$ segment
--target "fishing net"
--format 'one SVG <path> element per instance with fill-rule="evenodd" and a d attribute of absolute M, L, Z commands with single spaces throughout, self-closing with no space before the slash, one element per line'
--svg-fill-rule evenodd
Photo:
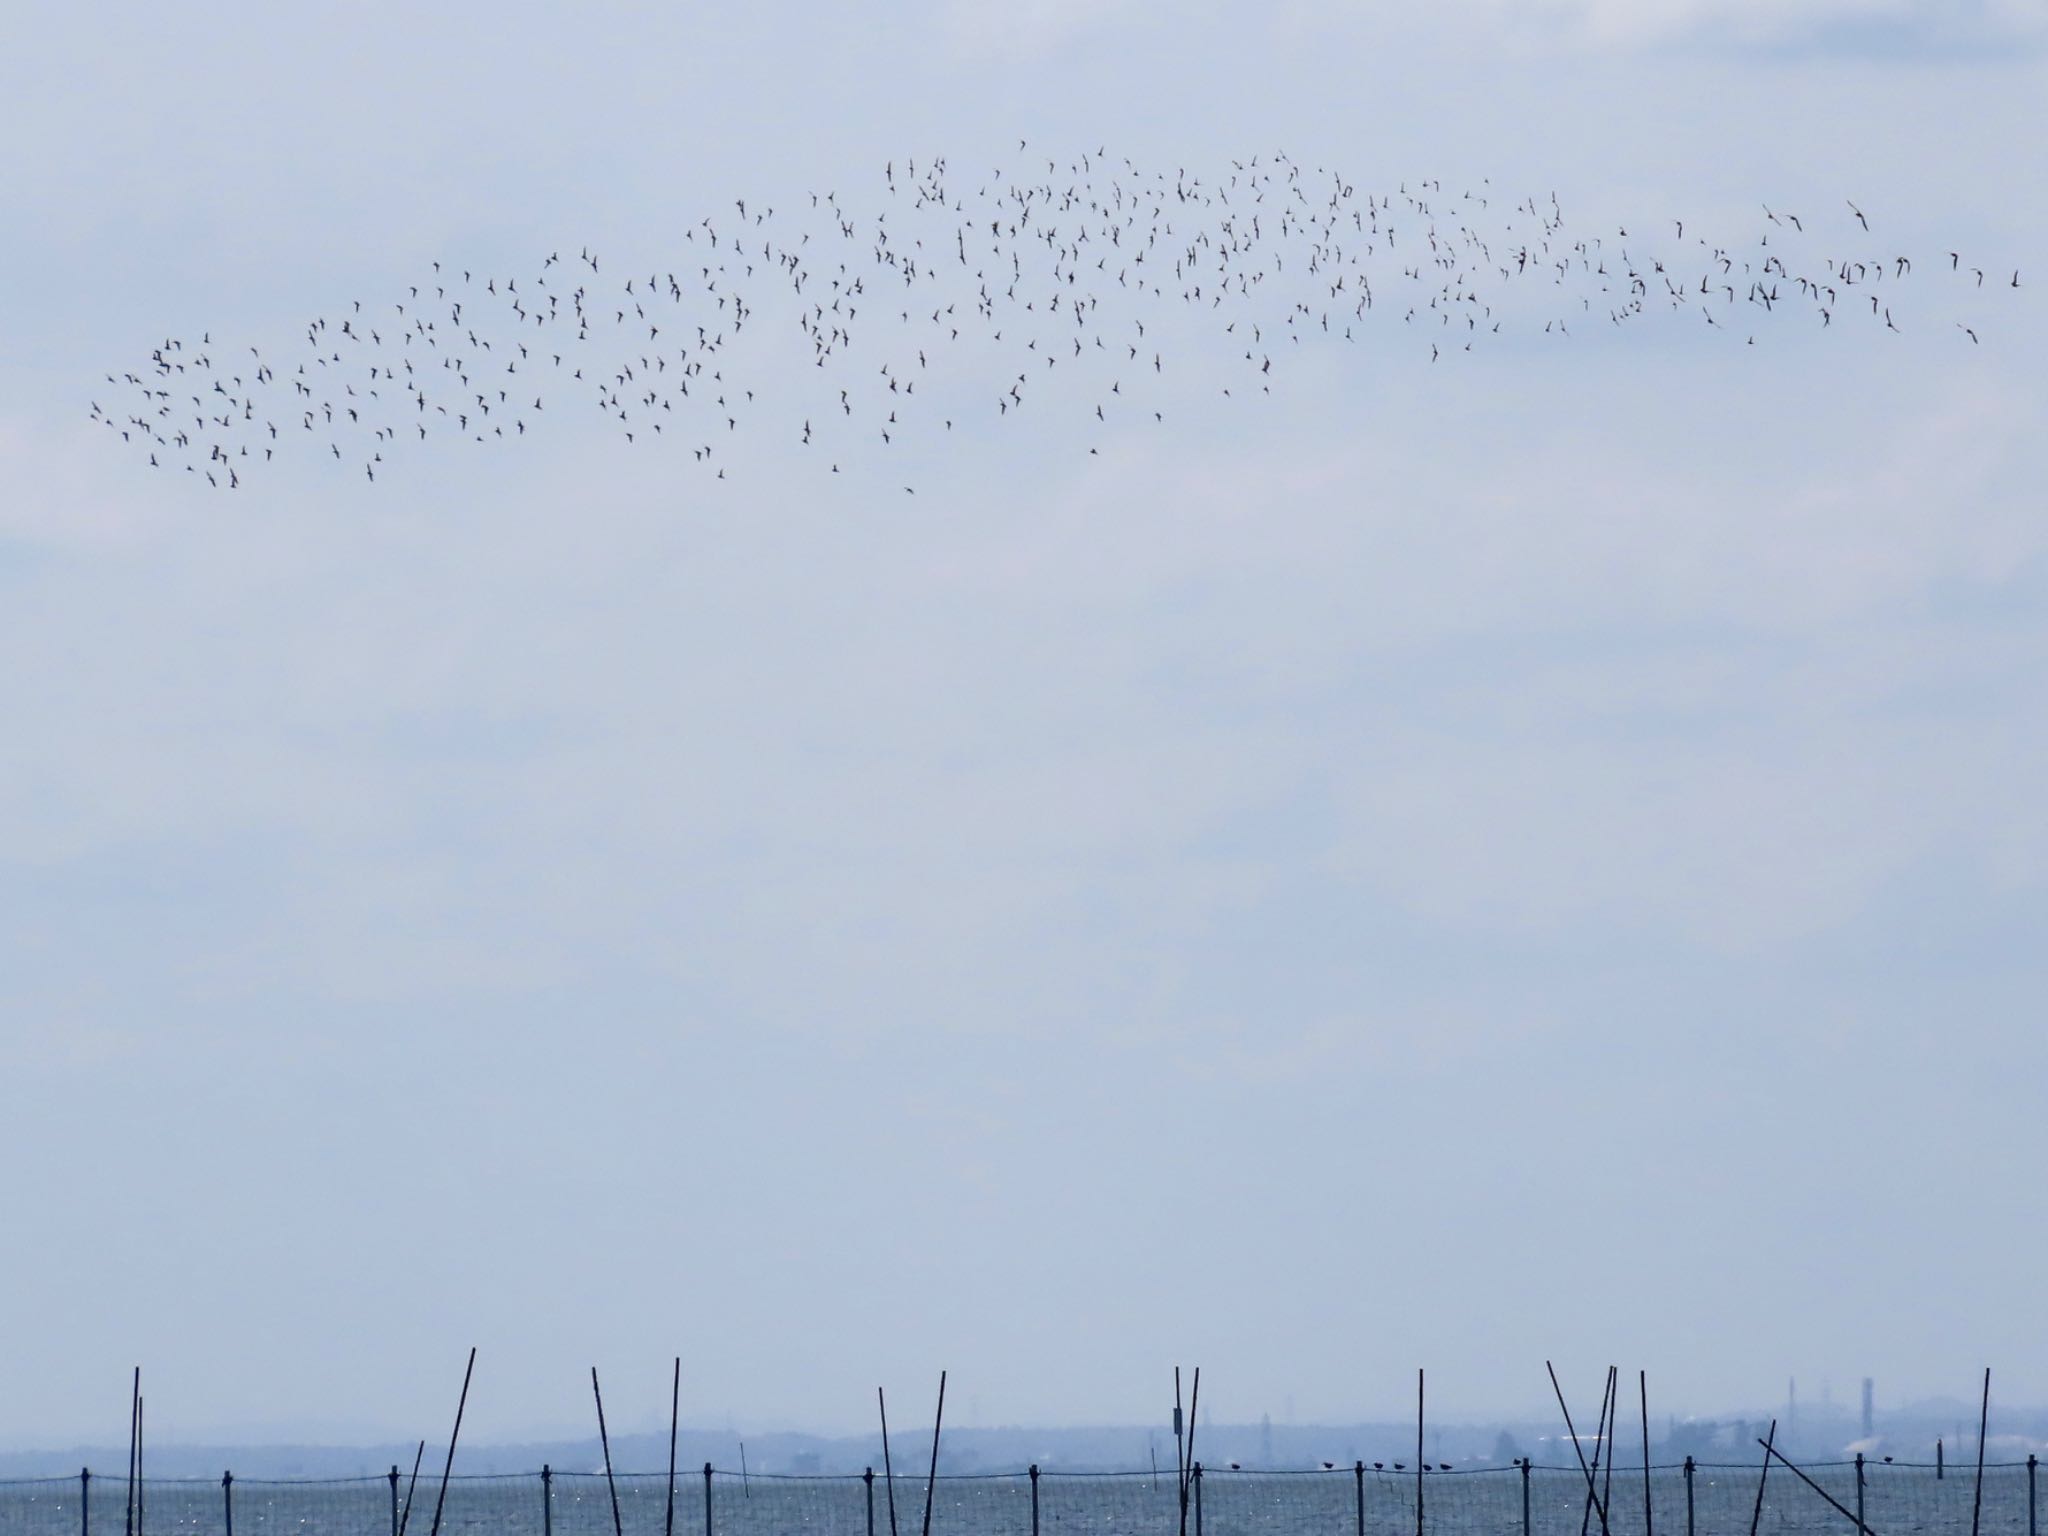
<path fill-rule="evenodd" d="M 1668 1536 L 1681 1536 L 1685 1529 L 1685 1476 L 1683 1466 L 1650 1467 L 1647 1480 L 1642 1466 L 1623 1466 L 1597 1468 L 1599 1499 L 1606 1507 L 1606 1528 L 1614 1536 L 1645 1536 L 1646 1531 L 1662 1531 Z M 1530 1525 L 1532 1536 L 1579 1536 L 1580 1532 L 1600 1533 L 1603 1524 L 1599 1507 L 1589 1500 L 1586 1473 L 1575 1465 L 1569 1468 L 1531 1467 L 1529 1481 Z M 1450 1530 L 1464 1530 L 1465 1524 L 1446 1510 Z M 1514 1522 L 1510 1529 L 1519 1529 L 1519 1493 L 1517 1489 Z"/>
<path fill-rule="evenodd" d="M 207 1532 L 217 1536 L 224 1524 L 223 1493 L 218 1479 L 165 1479 L 148 1477 L 142 1489 L 146 1530 L 167 1533 Z M 90 1482 L 90 1536 L 121 1536 L 128 1505 L 129 1485 L 124 1478 L 94 1475 Z M 0 1530 L 13 1531 L 80 1533 L 79 1480 L 68 1478 L 68 1496 L 61 1500 L 66 1513 L 54 1523 L 43 1523 L 57 1514 L 54 1500 L 45 1503 L 22 1524 L 0 1515 Z"/>
<path fill-rule="evenodd" d="M 545 1512 L 541 1479 L 527 1477 L 518 1491 L 520 1531 L 530 1531 L 546 1528 L 565 1536 L 610 1536 L 614 1529 L 612 1501 L 616 1490 L 619 1528 L 633 1536 L 659 1536 L 669 1519 L 669 1483 L 666 1475 L 619 1474 L 609 1483 L 603 1471 L 556 1472 L 548 1485 Z M 699 1536 L 702 1531 L 702 1478 L 686 1469 L 678 1469 L 674 1489 L 674 1526 L 689 1536 Z"/>
<path fill-rule="evenodd" d="M 350 1536 L 389 1536 L 390 1486 L 386 1477 L 287 1481 L 237 1478 L 231 1487 L 235 1536 L 280 1536 L 284 1533 L 346 1533 Z M 215 1533 L 224 1531 L 222 1489 L 214 1487 L 211 1506 L 191 1529 Z M 146 1530 L 157 1531 L 155 1485 L 152 1479 Z"/>
<path fill-rule="evenodd" d="M 122 1531 L 124 1512 L 127 1506 L 128 1484 L 121 1476 L 106 1476 L 95 1473 L 90 1482 L 90 1528 L 94 1536 L 117 1536 Z"/>
<path fill-rule="evenodd" d="M 1371 1536 L 1399 1536 L 1416 1531 L 1417 1481 L 1412 1464 L 1399 1468 L 1390 1464 L 1380 1468 L 1368 1467 L 1364 1475 L 1367 1528 Z M 1429 1517 L 1434 1484 L 1422 1490 L 1422 1503 L 1425 1517 Z M 1433 1529 L 1443 1531 L 1448 1529 L 1439 1518 Z"/>
<path fill-rule="evenodd" d="M 972 1532 L 977 1536 L 1030 1536 L 1030 1481 L 1026 1475 L 997 1474 L 993 1475 L 940 1476 L 931 1487 L 931 1529 L 934 1536 Z M 894 1479 L 895 1529 L 901 1536 L 919 1536 L 923 1529 L 928 1481 L 926 1477 L 898 1475 Z M 858 1479 L 854 1483 L 858 1523 L 832 1536 L 864 1536 L 870 1528 L 879 1536 L 890 1536 L 889 1479 L 877 1473 L 872 1486 L 872 1528 L 867 1524 L 867 1493 Z M 758 1530 L 745 1536 L 771 1536 Z"/>
<path fill-rule="evenodd" d="M 1748 1536 L 1753 1517 L 1759 1536 L 1853 1536 L 1858 1505 L 1857 1468 L 1853 1462 L 1800 1464 L 1797 1474 L 1782 1463 L 1774 1463 L 1766 1480 L 1760 1462 L 1749 1466 L 1699 1465 L 1694 1474 L 1694 1528 L 1698 1536 Z M 1865 1462 L 1861 1517 L 1872 1536 L 1971 1536 L 1975 1503 L 1974 1468 L 1937 1478 L 1934 1468 Z M 1987 1466 L 1976 1526 L 1982 1536 L 2029 1536 L 2029 1470 L 2025 1464 Z M 1763 1482 L 1761 1513 L 1757 1503 L 1759 1481 Z M 1675 1532 L 1683 1527 L 1675 1520 L 1669 1528 Z"/>
<path fill-rule="evenodd" d="M 1939 1475 L 1934 1467 L 1866 1462 L 1865 1515 L 1866 1525 L 1880 1536 L 1968 1536 L 1973 1528 L 2000 1536 L 2012 1536 L 2029 1531 L 2029 1469 L 2024 1463 L 1987 1465 L 1984 1469 L 1981 1512 L 1977 1508 L 1975 1462 L 1963 1467 L 1949 1466 Z"/>
<path fill-rule="evenodd" d="M 1489 1469 L 1439 1470 L 1423 1478 L 1424 1531 L 1468 1533 L 1472 1536 L 1521 1536 L 1523 1482 L 1519 1468 Z M 1405 1525 L 1392 1525 L 1368 1502 L 1366 1536 L 1397 1536 L 1413 1531 L 1414 1478 L 1402 1479 L 1409 1493 L 1402 1506 L 1409 1519 Z M 1533 1532 L 1537 1510 L 1533 1472 L 1530 1485 L 1530 1518 Z M 1575 1524 L 1569 1536 L 1578 1536 Z"/>
<path fill-rule="evenodd" d="M 1040 1536 L 1177 1536 L 1180 1516 L 1176 1473 L 1170 1468 L 1164 1474 L 1126 1474 L 1042 1473 L 1039 1480 Z M 1023 1530 L 1029 1530 L 1027 1505 Z"/>
<path fill-rule="evenodd" d="M 1754 1463 L 1653 1467 L 1646 1479 L 1640 1466 L 1598 1472 L 1611 1536 L 1837 1536 L 1855 1536 L 1859 1473 L 1853 1463 L 1772 1464 L 1768 1476 Z M 1191 1490 L 1185 1530 L 1205 1536 L 1408 1536 L 1417 1530 L 1418 1479 L 1412 1469 L 1386 1466 L 1306 1472 L 1205 1470 Z M 624 1536 L 664 1536 L 670 1514 L 667 1474 L 619 1474 L 609 1485 L 602 1470 L 451 1478 L 441 1513 L 442 1536 L 612 1536 L 614 1486 Z M 679 1472 L 674 1486 L 674 1536 L 891 1536 L 888 1479 Z M 1973 1464 L 1959 1469 L 1875 1462 L 1863 1467 L 1861 1513 L 1870 1536 L 2039 1536 L 2032 1514 L 2036 1478 L 2025 1463 L 1986 1466 L 1980 1497 Z M 1426 1472 L 1420 1480 L 1423 1536 L 1590 1536 L 1602 1530 L 1580 1469 L 1576 1466 Z M 391 1536 L 393 1500 L 388 1477 L 324 1480 L 234 1479 L 231 1492 L 234 1536 Z M 1182 1521 L 1176 1476 L 1146 1473 L 1043 1473 L 1037 1481 L 1037 1536 L 1181 1536 Z M 75 1477 L 0 1481 L 0 1532 L 7 1536 L 123 1536 L 128 1486 L 120 1476 L 90 1478 L 87 1510 Z M 931 1488 L 931 1536 L 1033 1536 L 1033 1481 L 1025 1474 L 941 1476 Z M 145 1536 L 226 1536 L 230 1498 L 217 1479 L 149 1479 L 144 1486 Z M 895 1536 L 923 1536 L 927 1480 L 921 1475 L 894 1478 Z M 429 1536 L 441 1480 L 421 1475 L 406 1536 Z"/>
<path fill-rule="evenodd" d="M 0 1481 L 0 1530 L 20 1533 L 24 1536 L 79 1536 L 84 1495 L 78 1476 L 63 1478 L 10 1480 Z M 92 1501 L 96 1515 L 100 1507 L 100 1489 L 92 1488 Z M 114 1519 L 119 1522 L 122 1506 L 118 1491 L 114 1504 Z"/>
<path fill-rule="evenodd" d="M 715 1471 L 709 1484 L 710 1530 L 717 1536 L 865 1536 L 867 1500 L 864 1484 L 858 1476 L 822 1477 L 745 1475 Z M 706 1485 L 700 1473 L 694 1493 L 695 1531 L 704 1531 Z M 878 1475 L 875 1492 L 878 1528 L 886 1530 L 882 1480 Z M 903 1502 L 906 1479 L 897 1478 L 899 1509 Z M 659 1536 L 661 1528 L 658 1523 L 639 1528 Z M 922 1499 L 922 1485 L 919 1481 L 917 1498 Z M 627 1525 L 629 1536 L 637 1529 Z"/>
<path fill-rule="evenodd" d="M 1749 1536 L 1753 1522 L 1758 1536 L 1800 1536 L 1804 1533 L 1853 1536 L 1853 1523 L 1832 1509 L 1823 1497 L 1782 1464 L 1774 1464 L 1765 1479 L 1760 1455 L 1755 1464 L 1695 1464 L 1689 1486 L 1684 1467 L 1652 1468 L 1649 1482 L 1654 1528 L 1674 1536 Z M 1608 1514 L 1612 1536 L 1643 1536 L 1646 1524 L 1641 1466 L 1615 1468 Z M 1854 1464 L 1817 1464 L 1799 1469 L 1830 1496 L 1853 1508 Z M 1573 1469 L 1577 1490 L 1573 1520 L 1585 1518 L 1584 1478 Z M 1597 1532 L 1601 1526 L 1596 1512 L 1588 1528 Z M 1603 1495 L 1609 1492 L 1604 1468 L 1601 1474 Z"/>
<path fill-rule="evenodd" d="M 932 1536 L 984 1536 L 1029 1536 L 1031 1525 L 1031 1487 L 1028 1475 L 991 1474 L 940 1476 L 932 1502 Z M 915 1536 L 922 1528 L 923 1477 L 916 1480 L 917 1522 L 904 1524 L 899 1503 L 899 1536 Z"/>
<path fill-rule="evenodd" d="M 1758 1524 L 1759 1536 L 1795 1536 L 1809 1532 L 1826 1532 L 1830 1536 L 1855 1536 L 1853 1519 L 1829 1504 L 1829 1500 L 1852 1512 L 1855 1508 L 1856 1480 L 1854 1462 L 1799 1463 L 1797 1472 L 1776 1461 L 1771 1465 L 1761 1519 Z M 1763 1472 L 1760 1461 L 1755 1473 Z"/>
<path fill-rule="evenodd" d="M 422 1472 L 408 1514 L 403 1516 L 406 1536 L 429 1536 L 439 1503 L 442 1536 L 481 1536 L 541 1530 L 541 1479 L 536 1473 L 514 1476 L 456 1476 L 449 1479 L 444 1503 L 441 1497 L 441 1478 Z M 384 1524 L 364 1526 L 352 1523 L 359 1518 L 368 1518 L 377 1501 L 370 1499 L 346 1514 L 351 1523 L 336 1530 L 375 1536 L 389 1536 L 389 1489 L 386 1485 L 382 1507 Z M 264 1536 L 290 1529 L 281 1517 L 279 1525 L 264 1531 Z M 400 1484 L 401 1507 L 406 1494 L 408 1478 Z M 311 1527 L 301 1527 L 302 1536 L 316 1536 Z M 289 1514 L 288 1506 L 280 1504 L 280 1517 Z M 243 1536 L 238 1517 L 236 1536 Z M 323 1526 L 317 1536 L 329 1536 Z"/>
<path fill-rule="evenodd" d="M 1203 1469 L 1199 1485 L 1199 1529 L 1207 1536 L 1277 1536 L 1284 1532 L 1312 1532 L 1349 1536 L 1354 1528 L 1358 1486 L 1350 1467 L 1339 1470 L 1320 1472 L 1243 1472 Z M 1198 1529 L 1194 1512 L 1190 1515 L 1189 1532 Z"/>
<path fill-rule="evenodd" d="M 1529 1525 L 1532 1536 L 1579 1536 L 1587 1511 L 1587 1488 L 1585 1476 L 1577 1465 L 1567 1467 L 1531 1466 L 1528 1477 Z M 1521 1477 L 1515 1472 L 1516 1483 L 1517 1519 L 1520 1513 Z M 1598 1532 L 1597 1518 L 1590 1523 L 1590 1530 Z"/>

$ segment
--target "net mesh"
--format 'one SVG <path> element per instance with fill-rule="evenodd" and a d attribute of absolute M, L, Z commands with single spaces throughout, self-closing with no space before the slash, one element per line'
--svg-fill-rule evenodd
<path fill-rule="evenodd" d="M 220 1532 L 224 1524 L 224 1491 L 217 1480 L 205 1479 L 186 1480 L 150 1479 L 145 1485 L 145 1528 L 168 1533 Z"/>
<path fill-rule="evenodd" d="M 1431 1471 L 1418 1480 L 1412 1469 L 1339 1467 L 1317 1472 L 1204 1470 L 1190 1492 L 1186 1531 L 1204 1536 L 1412 1536 L 1420 1492 L 1423 1536 L 1591 1536 L 1603 1529 L 1578 1466 Z M 1854 1536 L 1860 1484 L 1854 1462 L 1802 1464 L 1798 1473 L 1776 1462 L 1765 1476 L 1758 1463 L 1652 1467 L 1646 1480 L 1641 1466 L 1599 1470 L 1607 1536 L 1751 1536 L 1816 1536 Z M 663 1536 L 670 1513 L 667 1475 L 557 1472 L 545 1483 L 540 1475 L 454 1477 L 449 1481 L 440 1529 L 454 1536 L 612 1536 L 614 1488 L 624 1536 Z M 674 1484 L 674 1536 L 891 1536 L 889 1479 L 679 1473 Z M 1980 1495 L 1974 1469 L 1879 1463 L 1863 1467 L 1860 1512 L 1871 1536 L 2035 1536 L 2037 1472 L 2024 1463 L 1986 1466 Z M 391 1536 L 392 1498 L 387 1477 L 317 1480 L 234 1479 L 231 1494 L 234 1536 Z M 1168 1473 L 1043 1473 L 1036 1482 L 1037 1536 L 1181 1536 L 1177 1477 Z M 0 1480 L 0 1536 L 122 1536 L 128 1504 L 122 1477 Z M 1026 1474 L 942 1476 L 930 1485 L 932 1536 L 1033 1536 L 1033 1480 Z M 230 1496 L 217 1479 L 149 1479 L 143 1486 L 146 1536 L 227 1536 Z M 894 1477 L 895 1536 L 922 1536 L 928 1485 L 924 1475 Z M 429 1536 L 440 1483 L 422 1475 L 406 1536 Z"/>
<path fill-rule="evenodd" d="M 1204 1470 L 1198 1482 L 1202 1533 L 1244 1532 L 1246 1536 L 1277 1536 L 1284 1531 L 1346 1532 L 1354 1525 L 1357 1487 L 1352 1471 L 1300 1473 L 1258 1473 Z"/>
<path fill-rule="evenodd" d="M 1041 1536 L 1179 1536 L 1179 1508 L 1176 1475 L 1170 1470 L 1165 1474 L 1042 1474 L 1039 1483 Z M 1022 1530 L 1029 1532 L 1028 1505 Z"/>
<path fill-rule="evenodd" d="M 1884 1536 L 1970 1536 L 1975 1502 L 1975 1467 L 1948 1468 L 1946 1476 L 1937 1476 L 1931 1468 L 1877 1464 L 1866 1467 L 1866 1524 Z M 1986 1532 L 2026 1529 L 2030 1469 L 2024 1465 L 1998 1465 L 1985 1467 L 1980 1528 Z"/>
<path fill-rule="evenodd" d="M 1476 1536 L 1520 1536 L 1522 1514 L 1522 1492 L 1520 1475 L 1504 1476 L 1492 1471 L 1461 1470 L 1424 1476 L 1422 1490 L 1425 1529 L 1468 1532 Z M 1404 1521 L 1398 1527 L 1384 1522 L 1373 1526 L 1374 1510 L 1368 1505 L 1369 1532 L 1412 1531 L 1416 1481 L 1411 1477 L 1394 1480 L 1405 1490 L 1399 1506 Z M 1533 1474 L 1530 1484 L 1532 1533 L 1537 1510 Z M 1391 1501 L 1384 1496 L 1380 1501 L 1383 1512 Z M 1575 1524 L 1569 1536 L 1577 1536 Z"/>
<path fill-rule="evenodd" d="M 20 1480 L 0 1484 L 0 1529 L 23 1532 L 25 1536 L 78 1536 L 82 1493 L 80 1480 L 75 1476 L 69 1478 Z M 117 1521 L 122 1506 L 117 1492 L 114 1508 Z M 98 1488 L 93 1488 L 93 1503 L 98 1506 Z"/>

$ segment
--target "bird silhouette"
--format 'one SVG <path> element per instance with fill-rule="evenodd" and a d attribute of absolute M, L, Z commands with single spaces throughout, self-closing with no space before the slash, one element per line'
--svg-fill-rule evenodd
<path fill-rule="evenodd" d="M 587 243 L 571 265 L 554 249 L 521 271 L 437 258 L 388 300 L 365 295 L 304 321 L 297 344 L 215 354 L 210 332 L 156 340 L 142 364 L 102 372 L 88 415 L 152 469 L 238 467 L 207 481 L 236 491 L 250 469 L 273 470 L 328 435 L 332 461 L 364 463 L 367 486 L 413 458 L 486 446 L 503 453 L 567 429 L 555 396 L 582 403 L 635 454 L 669 455 L 713 486 L 754 466 L 761 442 L 819 448 L 824 474 L 864 468 L 882 451 L 923 464 L 944 444 L 978 440 L 954 427 L 1054 417 L 1092 459 L 1113 441 L 1163 426 L 1185 370 L 1236 410 L 1299 387 L 1294 361 L 1312 347 L 1355 347 L 1376 333 L 1390 357 L 1447 371 L 1494 344 L 1569 343 L 1571 322 L 1589 314 L 1624 331 L 1697 312 L 1705 334 L 1751 347 L 1801 321 L 1834 338 L 1862 314 L 1842 290 L 1873 291 L 1868 323 L 1904 335 L 1919 291 L 1910 254 L 1869 244 L 1870 220 L 1846 198 L 1857 228 L 1848 249 L 1808 242 L 1800 216 L 1763 206 L 1763 224 L 1745 237 L 1650 218 L 1575 229 L 1556 191 L 1506 198 L 1486 182 L 1448 192 L 1435 180 L 1364 191 L 1339 171 L 1272 152 L 1227 161 L 1212 173 L 1144 166 L 1101 149 L 1014 169 L 960 174 L 944 156 L 886 162 L 877 199 L 813 192 L 807 203 L 749 194 L 698 220 L 668 252 L 612 270 Z M 1995 337 L 1988 312 L 1954 322 L 1972 347 Z M 734 445 L 713 459 L 709 436 Z"/>

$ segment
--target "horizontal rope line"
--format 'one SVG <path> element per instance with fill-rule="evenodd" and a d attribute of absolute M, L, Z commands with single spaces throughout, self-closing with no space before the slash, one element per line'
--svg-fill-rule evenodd
<path fill-rule="evenodd" d="M 1205 1479 L 1354 1477 L 1359 1469 L 1355 1463 L 1325 1468 L 1259 1468 L 1200 1465 Z M 813 1474 L 729 1470 L 712 1467 L 713 1480 L 858 1486 L 867 1481 L 863 1473 Z M 260 1488 L 332 1487 L 389 1485 L 390 1473 L 323 1478 L 233 1477 L 235 1487 Z M 1146 1470 L 1041 1470 L 1039 1481 L 1120 1480 L 1177 1486 L 1177 1481 Z M 939 1473 L 936 1483 L 1007 1482 L 1029 1485 L 1029 1471 Z M 74 1487 L 82 1481 L 77 1473 L 0 1479 L 0 1488 Z M 1521 1467 L 1509 1465 L 1427 1470 L 1429 1479 L 1449 1476 L 1519 1478 Z M 541 1480 L 542 1471 L 451 1474 L 454 1483 L 516 1483 Z M 1937 1463 L 1864 1461 L 1865 1476 L 1881 1473 L 1935 1473 Z M 143 1487 L 220 1486 L 219 1476 L 144 1476 Z M 1757 1474 L 1762 1462 L 1694 1462 L 1693 1471 Z M 1974 1481 L 1975 1462 L 1940 1464 L 1945 1476 L 1926 1480 L 1968 1485 Z M 1367 1466 L 1362 1470 L 1377 1481 L 1414 1482 L 1415 1469 Z M 1533 1475 L 1561 1475 L 1583 1483 L 1584 1473 L 1575 1465 L 1530 1464 Z M 547 1475 L 559 1480 L 604 1479 L 604 1470 L 550 1468 Z M 612 1472 L 618 1481 L 666 1483 L 666 1472 Z M 1797 1463 L 1804 1470 L 1852 1470 L 1857 1462 L 1838 1460 Z M 2023 1471 L 2036 1462 L 2032 1460 L 1985 1462 L 1984 1471 Z M 90 1483 L 126 1485 L 130 1480 L 123 1474 L 90 1472 Z M 704 1477 L 702 1466 L 676 1472 L 678 1489 Z M 1685 1462 L 1650 1464 L 1650 1473 L 1683 1474 Z M 1640 1477 L 1645 1469 L 1641 1464 L 1613 1463 L 1615 1474 Z M 923 1485 L 926 1474 L 896 1474 L 896 1483 Z M 885 1474 L 875 1471 L 875 1480 L 882 1483 Z"/>

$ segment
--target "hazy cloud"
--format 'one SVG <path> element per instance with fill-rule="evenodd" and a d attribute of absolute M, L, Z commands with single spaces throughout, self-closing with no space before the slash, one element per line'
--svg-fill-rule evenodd
<path fill-rule="evenodd" d="M 950 0 L 943 16 L 953 44 L 979 54 L 1034 54 L 1142 23 L 1174 31 L 1203 27 L 1359 28 L 1377 37 L 1430 37 L 1477 51 L 1499 44 L 1535 44 L 1606 49 L 1695 44 L 1910 54 L 2039 42 L 2048 32 L 2048 4 L 2041 0 L 1668 0 L 1445 0 L 1422 8 L 1386 0 L 1291 0 L 1275 8 L 1242 6 L 1210 0 L 1166 7 L 1128 0 L 1026 0 L 1001 7 Z"/>
<path fill-rule="evenodd" d="M 687 1354 L 685 1416 L 863 1423 L 877 1375 L 949 1364 L 1008 1420 L 1152 1415 L 1161 1361 L 1200 1355 L 1226 1401 L 1356 1417 L 1416 1363 L 1375 1318 L 1428 1316 L 1447 1403 L 1475 1412 L 1541 1395 L 1530 1318 L 1584 1358 L 1638 1360 L 1704 1407 L 1774 1396 L 1787 1369 L 1929 1389 L 1989 1357 L 2016 1398 L 2048 1392 L 2048 1358 L 2013 1331 L 2043 1264 L 2027 1172 L 2040 1164 L 2048 611 L 2040 292 L 1928 285 L 1901 328 L 1721 337 L 1656 320 L 1429 361 L 1398 314 L 1357 347 L 1293 348 L 1269 397 L 1228 400 L 1193 346 L 1166 421 L 1087 450 L 1050 414 L 934 463 L 918 494 L 765 455 L 721 495 L 559 418 L 515 455 L 427 458 L 371 490 L 305 467 L 228 498 L 193 496 L 102 450 L 84 419 L 97 379 L 171 328 L 266 341 L 457 248 L 506 271 L 586 239 L 656 261 L 727 186 L 876 198 L 888 154 L 1112 151 L 1198 169 L 1273 143 L 1386 191 L 1421 164 L 1561 186 L 1574 235 L 1668 215 L 1745 236 L 1779 196 L 1844 224 L 1854 195 L 1889 242 L 2023 264 L 2048 236 L 2015 159 L 2040 115 L 2039 60 L 1973 60 L 1956 39 L 2039 35 L 2041 7 L 1639 5 L 1088 8 L 1046 2 L 862 16 L 792 3 L 706 20 L 644 5 L 226 6 L 165 21 L 46 9 L 0 66 L 15 238 L 0 255 L 19 305 L 0 378 L 0 1055 L 9 1070 L 10 1265 L 7 1436 L 48 1441 L 112 1422 L 136 1357 L 162 1382 L 163 1430 L 289 1413 L 390 1427 L 441 1422 L 461 1342 L 485 1346 L 480 1437 L 580 1414 L 590 1364 Z M 1954 67 L 1910 70 L 1802 43 L 1862 30 Z M 1845 1288 L 1836 1226 L 1883 1233 L 1889 1259 Z M 1933 1293 L 1959 1298 L 1940 1336 L 1892 1325 Z M 1613 1273 L 1599 1309 L 1569 1256 L 1595 1251 Z M 1656 1240 L 1614 1250 L 1614 1209 L 1640 1212 Z M 1770 1313 L 1728 1274 L 1770 1273 Z"/>

